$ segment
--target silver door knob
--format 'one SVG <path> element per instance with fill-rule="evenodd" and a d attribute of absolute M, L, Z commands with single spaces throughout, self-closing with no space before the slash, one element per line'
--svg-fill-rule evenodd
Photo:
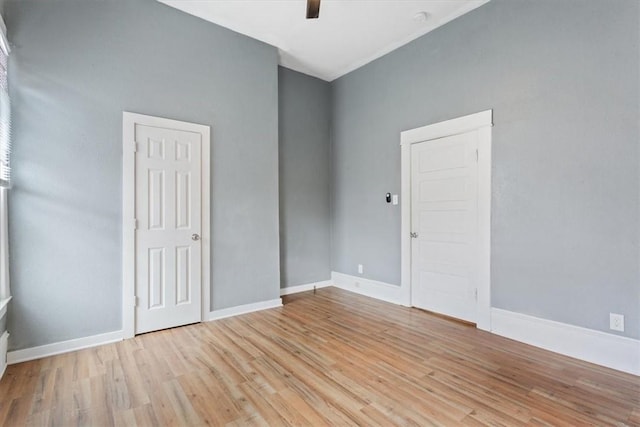
<path fill-rule="evenodd" d="M 418 237 L 418 233 L 416 232 L 411 232 L 410 235 L 411 238 L 416 238 Z"/>
<path fill-rule="evenodd" d="M 191 238 L 192 238 L 193 241 L 197 241 L 200 240 L 200 236 L 197 234 L 192 234 Z"/>

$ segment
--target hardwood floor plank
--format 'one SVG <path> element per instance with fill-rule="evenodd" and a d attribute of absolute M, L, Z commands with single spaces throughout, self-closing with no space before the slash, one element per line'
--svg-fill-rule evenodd
<path fill-rule="evenodd" d="M 31 404 L 31 399 L 27 396 L 22 396 L 11 401 L 8 407 L 8 411 L 3 425 L 12 426 L 19 426 L 25 424 L 29 416 Z"/>
<path fill-rule="evenodd" d="M 122 342 L 9 366 L 0 384 L 0 425 L 176 426 L 195 425 L 226 426 L 334 426 L 359 425 L 374 426 L 483 425 L 506 426 L 640 426 L 640 378 L 521 344 L 427 312 L 385 303 L 334 288 L 324 288 L 317 291 L 287 296 L 283 307 L 210 322 L 145 334 Z"/>
<path fill-rule="evenodd" d="M 132 409 L 121 411 L 114 411 L 114 419 L 115 425 L 120 426 L 137 426 L 137 423 L 134 410 Z M 90 425 L 80 420 L 79 421 L 76 425 Z"/>
<path fill-rule="evenodd" d="M 285 403 L 296 410 L 308 421 L 307 425 L 317 426 L 319 427 L 332 425 L 322 412 L 303 399 L 301 396 L 295 393 L 290 389 L 286 389 L 277 393 Z"/>
<path fill-rule="evenodd" d="M 266 394 L 261 392 L 252 382 L 247 382 L 240 385 L 241 390 L 245 394 L 252 404 L 265 420 L 271 425 L 286 425 L 291 426 L 308 425 L 309 421 L 304 417 L 293 407 L 283 400 L 281 396 L 277 393 L 270 393 Z"/>
<path fill-rule="evenodd" d="M 164 391 L 173 408 L 173 410 L 177 417 L 178 423 L 181 425 L 199 425 L 202 423 L 200 418 L 194 409 L 189 399 L 185 394 L 179 382 L 175 378 L 174 380 L 165 382 L 164 385 Z"/>
<path fill-rule="evenodd" d="M 139 407 L 133 408 L 135 420 L 135 424 L 140 427 L 149 426 L 156 426 L 160 425 L 160 423 L 153 408 L 152 404 L 146 404 Z"/>
<path fill-rule="evenodd" d="M 44 426 L 53 424 L 49 422 L 50 416 L 50 411 L 45 410 L 35 413 L 31 414 L 27 419 L 25 423 L 26 426 L 31 427 L 31 426 L 36 427 Z M 3 425 L 8 425 L 8 423 L 3 423 Z"/>
<path fill-rule="evenodd" d="M 104 426 L 113 426 L 114 424 L 113 412 L 111 406 L 112 397 L 107 394 L 107 387 L 105 383 L 106 379 L 106 374 L 90 378 L 91 408 L 91 418 L 95 423 L 99 423 Z M 57 419 L 52 413 L 50 418 Z"/>
<path fill-rule="evenodd" d="M 179 377 L 178 380 L 181 386 L 204 425 L 224 425 L 238 418 L 241 414 L 234 409 L 232 404 L 221 400 L 204 382 L 200 373 L 196 372 Z"/>

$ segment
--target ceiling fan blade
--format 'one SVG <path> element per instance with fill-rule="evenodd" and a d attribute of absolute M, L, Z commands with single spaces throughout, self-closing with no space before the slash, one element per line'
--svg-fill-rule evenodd
<path fill-rule="evenodd" d="M 307 11 L 306 18 L 309 19 L 316 19 L 319 17 L 320 1 L 322 0 L 307 0 Z"/>

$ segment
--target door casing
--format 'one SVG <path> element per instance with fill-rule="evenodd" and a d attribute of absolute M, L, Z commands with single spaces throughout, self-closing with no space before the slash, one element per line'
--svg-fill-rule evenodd
<path fill-rule="evenodd" d="M 123 197 L 122 202 L 123 264 L 123 338 L 131 338 L 135 336 L 135 309 L 136 305 L 135 288 L 136 249 L 135 244 L 136 219 L 135 204 L 135 154 L 136 150 L 135 135 L 135 128 L 136 124 L 166 128 L 198 133 L 202 135 L 201 167 L 201 216 L 202 220 L 201 241 L 201 276 L 202 280 L 201 297 L 201 319 L 206 319 L 210 310 L 210 265 L 211 243 L 210 211 L 211 207 L 210 198 L 210 156 L 211 150 L 210 127 L 202 125 L 128 112 L 123 112 Z"/>
<path fill-rule="evenodd" d="M 477 328 L 487 331 L 491 331 L 491 279 L 490 274 L 491 252 L 491 168 L 493 115 L 491 109 L 481 112 L 401 132 L 401 287 L 405 304 L 411 306 L 411 151 L 411 145 L 417 143 L 469 132 L 477 132 L 478 138 L 478 250 L 477 313 L 476 322 Z"/>

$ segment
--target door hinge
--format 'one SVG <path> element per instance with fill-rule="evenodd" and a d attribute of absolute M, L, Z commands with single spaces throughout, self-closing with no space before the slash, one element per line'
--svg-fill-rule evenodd
<path fill-rule="evenodd" d="M 138 229 L 139 223 L 137 219 L 135 219 L 134 218 L 133 223 L 134 230 L 137 230 Z"/>
<path fill-rule="evenodd" d="M 478 292 L 477 287 L 474 292 L 475 301 L 478 301 Z"/>
<path fill-rule="evenodd" d="M 479 150 L 477 149 L 475 150 L 476 154 L 476 160 L 478 163 L 479 159 Z"/>
<path fill-rule="evenodd" d="M 133 145 L 133 153 L 138 152 L 139 148 L 139 144 L 136 142 L 134 142 Z"/>
<path fill-rule="evenodd" d="M 139 297 L 135 296 L 134 297 L 134 307 L 138 307 L 139 305 Z"/>

